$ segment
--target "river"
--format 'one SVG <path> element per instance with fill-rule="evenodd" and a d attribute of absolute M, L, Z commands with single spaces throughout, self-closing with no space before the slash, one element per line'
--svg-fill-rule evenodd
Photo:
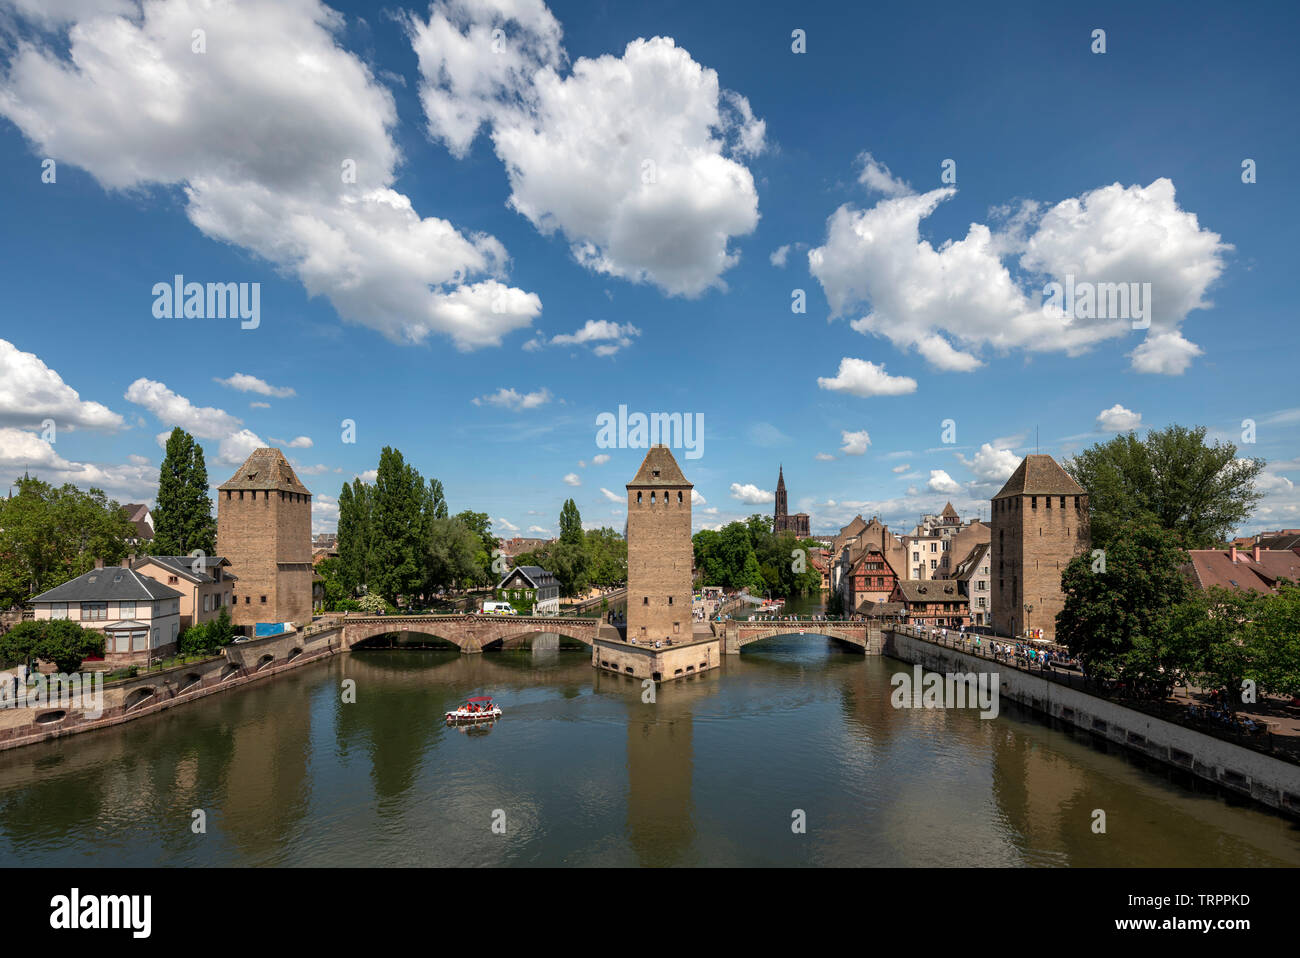
<path fill-rule="evenodd" d="M 593 670 L 585 651 L 522 651 L 479 654 L 407 650 L 354 652 L 108 730 L 0 753 L 0 865 L 254 866 L 703 865 L 1240 865 L 1300 865 L 1300 830 L 1282 818 L 1236 802 L 1177 774 L 1010 708 L 989 721 L 968 710 L 896 710 L 890 706 L 890 675 L 908 667 L 887 657 L 863 657 L 819 636 L 785 636 L 754 644 L 713 672 L 658 687 L 654 703 L 643 702 L 640 682 Z M 466 732 L 444 726 L 441 715 L 470 694 L 495 694 L 506 714 L 493 728 Z M 1106 812 L 1106 833 L 1092 831 L 1096 809 Z M 346 679 L 355 683 L 355 703 L 343 702 Z"/>

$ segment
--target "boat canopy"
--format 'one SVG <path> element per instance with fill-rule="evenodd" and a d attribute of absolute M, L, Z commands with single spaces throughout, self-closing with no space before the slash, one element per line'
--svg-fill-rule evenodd
<path fill-rule="evenodd" d="M 478 696 L 476 697 L 472 697 L 467 700 L 469 702 L 492 702 L 492 696 Z"/>

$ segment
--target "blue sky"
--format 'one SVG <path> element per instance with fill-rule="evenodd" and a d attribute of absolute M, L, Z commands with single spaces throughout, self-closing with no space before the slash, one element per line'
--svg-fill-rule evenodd
<path fill-rule="evenodd" d="M 769 509 L 780 463 L 793 504 L 829 533 L 861 511 L 900 526 L 948 501 L 974 515 L 1026 451 L 1064 456 L 1129 426 L 1201 425 L 1268 461 L 1265 503 L 1247 530 L 1300 525 L 1300 407 L 1286 359 L 1294 352 L 1297 65 L 1293 6 L 1094 5 L 1047 11 L 1038 5 L 888 7 L 670 3 L 652 5 L 464 2 L 377 7 L 295 0 L 246 6 L 167 0 L 142 13 L 128 0 L 0 0 L 0 165 L 5 171 L 0 269 L 9 298 L 0 330 L 0 466 L 105 489 L 123 502 L 153 499 L 162 432 L 179 423 L 201 438 L 215 486 L 259 443 L 284 447 L 314 493 L 316 529 L 332 529 L 340 483 L 373 468 L 385 444 L 444 482 L 452 508 L 488 512 L 500 534 L 555 534 L 561 502 L 572 495 L 589 525 L 624 525 L 619 501 L 644 451 L 596 448 L 596 415 L 617 410 L 703 414 L 703 456 L 679 460 L 698 491 L 697 528 Z M 1127 320 L 1047 317 L 1039 304 L 1045 282 L 1151 283 L 1151 329 L 1132 329 Z M 260 321 L 155 318 L 153 286 L 180 273 L 190 282 L 260 283 Z M 1256 443 L 1242 444 L 1242 420 L 1256 421 Z M 342 442 L 342 420 L 356 421 L 356 443 Z M 43 159 L 54 159 L 55 183 L 42 182 Z M 792 31 L 804 31 L 806 53 L 792 52 Z M 354 159 L 355 183 L 337 172 Z M 1248 157 L 1258 181 L 1241 182 Z"/>

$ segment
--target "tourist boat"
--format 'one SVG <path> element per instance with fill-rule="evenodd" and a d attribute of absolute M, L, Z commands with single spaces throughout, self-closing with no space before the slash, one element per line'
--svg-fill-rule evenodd
<path fill-rule="evenodd" d="M 500 707 L 495 704 L 490 696 L 478 696 L 469 698 L 465 704 L 445 714 L 447 723 L 491 721 L 501 717 L 502 711 Z"/>

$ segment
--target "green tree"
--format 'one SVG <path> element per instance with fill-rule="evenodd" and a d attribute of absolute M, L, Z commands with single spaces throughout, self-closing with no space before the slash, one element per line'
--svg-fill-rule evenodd
<path fill-rule="evenodd" d="M 83 628 L 75 622 L 66 619 L 48 620 L 28 620 L 20 623 L 0 638 L 0 658 L 19 663 L 30 664 L 35 660 L 51 662 L 59 672 L 70 673 L 77 671 L 86 657 L 103 654 L 105 646 L 103 633 Z"/>
<path fill-rule="evenodd" d="M 1253 610 L 1254 616 L 1249 633 L 1252 650 L 1250 676 L 1256 680 L 1262 692 L 1292 696 L 1300 695 L 1300 586 L 1288 580 L 1279 580 L 1275 594 L 1263 597 Z"/>
<path fill-rule="evenodd" d="M 0 607 L 9 608 L 92 569 L 97 557 L 112 565 L 121 562 L 129 550 L 128 540 L 136 531 L 116 502 L 107 498 L 102 490 L 92 488 L 85 492 L 68 483 L 57 488 L 36 478 L 25 477 L 17 481 L 17 494 L 0 500 Z"/>
<path fill-rule="evenodd" d="M 357 477 L 351 484 L 345 483 L 339 495 L 339 516 L 337 530 L 337 542 L 339 565 L 339 580 L 348 596 L 355 596 L 369 584 L 370 523 L 371 488 Z"/>
<path fill-rule="evenodd" d="M 1064 464 L 1064 468 L 1089 494 L 1092 543 L 1105 549 L 1129 520 L 1151 519 L 1167 530 L 1179 533 L 1188 549 L 1210 548 L 1220 543 L 1251 514 L 1261 495 L 1253 485 L 1265 465 L 1261 459 L 1238 459 L 1236 445 L 1226 442 L 1205 443 L 1206 428 L 1172 425 L 1162 430 L 1150 430 L 1142 441 L 1132 432 L 1092 446 Z"/>
<path fill-rule="evenodd" d="M 401 597 L 413 596 L 423 584 L 421 561 L 424 549 L 424 524 L 423 513 L 424 487 L 422 477 L 406 462 L 399 451 L 387 446 L 381 451 L 371 511 L 371 538 L 368 563 L 370 589 L 394 603 Z"/>
<path fill-rule="evenodd" d="M 203 450 L 190 434 L 179 427 L 174 427 L 167 441 L 164 458 L 160 469 L 157 505 L 153 511 L 154 533 L 151 550 L 154 555 L 187 555 L 196 549 L 211 556 L 216 551 L 216 524 L 212 514 L 212 503 L 208 493 L 208 479 Z"/>
<path fill-rule="evenodd" d="M 491 530 L 491 519 L 487 514 L 466 510 L 456 515 L 456 519 L 468 527 L 479 540 L 479 547 L 476 553 L 474 575 L 468 584 L 475 585 L 495 584 L 501 578 L 492 570 L 493 554 L 498 548 L 497 541 Z"/>
<path fill-rule="evenodd" d="M 443 517 L 432 519 L 428 527 L 424 560 L 426 571 L 427 595 L 440 588 L 472 580 L 479 572 L 478 560 L 482 547 L 480 537 L 468 526 L 459 520 Z"/>
<path fill-rule="evenodd" d="M 25 620 L 14 625 L 11 629 L 0 636 L 0 662 L 12 665 L 32 665 L 36 657 L 36 650 L 44 636 L 44 620 Z"/>
<path fill-rule="evenodd" d="M 1104 565 L 1088 553 L 1072 559 L 1061 576 L 1065 607 L 1056 617 L 1057 639 L 1079 658 L 1090 675 L 1103 678 L 1124 678 L 1139 691 L 1158 698 L 1167 694 L 1181 661 L 1167 627 L 1174 608 L 1188 599 L 1191 587 L 1179 568 L 1189 560 L 1177 534 L 1162 528 L 1150 519 L 1125 521 L 1104 551 Z"/>
<path fill-rule="evenodd" d="M 559 519 L 560 534 L 559 538 L 561 542 L 574 545 L 581 545 L 585 540 L 580 513 L 574 500 L 570 498 L 563 504 Z"/>

